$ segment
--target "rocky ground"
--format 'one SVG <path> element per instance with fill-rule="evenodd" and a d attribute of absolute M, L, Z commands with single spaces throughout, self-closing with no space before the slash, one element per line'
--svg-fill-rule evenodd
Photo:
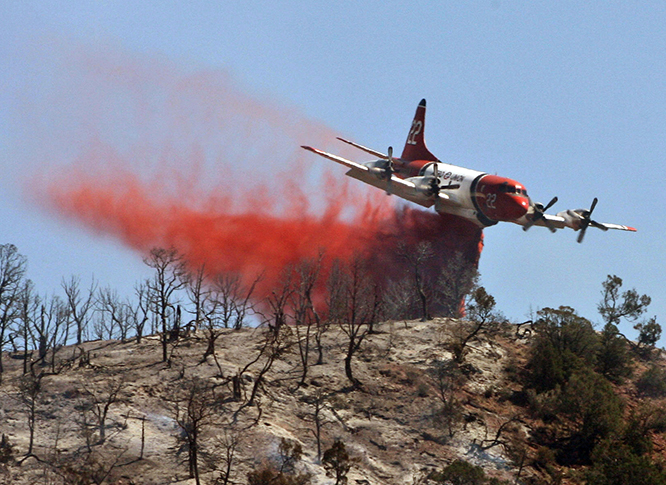
<path fill-rule="evenodd" d="M 265 329 L 223 330 L 217 342 L 216 359 L 201 360 L 207 345 L 203 330 L 184 339 L 170 350 L 170 363 L 161 362 L 161 346 L 157 337 L 144 338 L 141 342 L 98 341 L 59 350 L 55 375 L 46 367 L 34 366 L 38 372 L 46 371 L 35 399 L 35 430 L 33 456 L 28 457 L 30 401 L 21 379 L 23 362 L 18 356 L 3 356 L 5 371 L 1 388 L 0 430 L 13 446 L 13 457 L 0 471 L 0 483 L 23 484 L 80 483 L 67 481 L 67 469 L 86 467 L 97 470 L 97 479 L 112 484 L 189 484 L 188 453 L 182 439 L 185 435 L 177 420 L 188 389 L 195 382 L 216 394 L 219 407 L 211 406 L 202 426 L 200 468 L 203 484 L 218 483 L 232 439 L 237 439 L 236 453 L 231 463 L 231 483 L 245 483 L 249 471 L 278 460 L 280 440 L 301 444 L 304 452 L 297 470 L 312 474 L 312 484 L 332 484 L 317 456 L 316 423 L 319 419 L 322 451 L 341 439 L 354 461 L 349 474 L 349 484 L 414 484 L 425 470 L 440 469 L 458 458 L 483 467 L 488 475 L 508 480 L 540 475 L 529 459 L 534 453 L 527 444 L 531 423 L 524 409 L 512 403 L 512 397 L 519 388 L 511 379 L 511 372 L 523 365 L 526 342 L 516 339 L 512 328 L 472 342 L 464 364 L 451 371 L 451 354 L 447 349 L 453 333 L 463 322 L 441 318 L 430 322 L 392 322 L 381 324 L 367 338 L 353 362 L 354 373 L 363 385 L 354 389 L 346 377 L 343 363 L 346 335 L 333 327 L 324 336 L 324 363 L 310 366 L 305 385 L 298 386 L 302 369 L 292 329 L 284 341 L 292 343 L 268 371 L 254 403 L 246 405 L 256 378 L 267 359 L 263 356 L 242 375 L 242 398 L 233 400 L 230 377 L 258 357 Z M 100 443 L 96 418 L 103 408 L 108 403 L 104 443 Z M 109 399 L 112 389 L 119 389 L 117 399 Z M 310 361 L 316 361 L 316 352 L 311 352 Z"/>

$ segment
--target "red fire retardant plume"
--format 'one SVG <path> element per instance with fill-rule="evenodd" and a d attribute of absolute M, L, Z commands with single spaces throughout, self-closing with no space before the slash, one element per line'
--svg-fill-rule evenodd
<path fill-rule="evenodd" d="M 422 241 L 430 241 L 437 255 L 429 265 L 442 267 L 454 253 L 462 253 L 466 262 L 476 267 L 480 252 L 481 232 L 476 226 L 454 217 L 442 217 L 428 210 L 396 208 L 397 199 L 344 176 L 342 168 L 318 159 L 298 147 L 305 143 L 329 149 L 339 133 L 292 108 L 252 96 L 227 71 L 184 66 L 161 58 L 135 54 L 107 45 L 90 46 L 62 41 L 49 43 L 47 51 L 35 54 L 48 76 L 27 89 L 21 99 L 33 99 L 25 131 L 39 166 L 27 192 L 38 195 L 39 202 L 92 229 L 116 237 L 145 256 L 154 247 L 174 247 L 185 255 L 193 270 L 203 265 L 209 273 L 236 272 L 249 281 L 263 274 L 257 297 L 268 294 L 285 269 L 305 258 L 314 258 L 323 250 L 328 266 L 336 258 L 347 260 L 359 252 L 377 262 L 394 251 L 399 243 L 415 248 Z M 375 264 L 375 274 L 385 279 L 401 277 L 399 263 L 388 264 Z M 363 156 L 356 151 L 338 144 L 335 152 L 350 157 Z M 409 127 L 411 112 L 405 113 L 405 130 Z"/>
<path fill-rule="evenodd" d="M 200 195 L 201 200 L 193 201 L 191 195 L 166 197 L 153 185 L 143 184 L 131 174 L 118 175 L 112 180 L 69 172 L 63 179 L 52 181 L 48 187 L 49 200 L 59 212 L 73 218 L 98 231 L 116 236 L 129 246 L 145 254 L 153 247 L 173 247 L 182 252 L 193 269 L 204 264 L 210 275 L 234 271 L 249 281 L 263 274 L 257 297 L 266 297 L 286 269 L 303 259 L 314 258 L 323 250 L 327 267 L 334 258 L 346 261 L 358 253 L 370 257 L 394 253 L 398 244 L 403 244 L 408 250 L 427 240 L 432 244 L 436 256 L 428 263 L 433 267 L 441 267 L 458 251 L 469 265 L 477 266 L 482 245 L 481 232 L 475 225 L 453 216 L 441 216 L 433 212 L 381 204 L 382 198 L 367 202 L 351 217 L 343 218 L 345 192 L 341 185 L 339 197 L 334 194 L 318 216 L 309 213 L 277 215 L 261 210 L 229 211 L 230 201 L 211 195 Z M 374 270 L 380 279 L 399 278 L 403 267 L 386 265 L 375 265 Z M 295 199 L 303 195 L 293 191 Z M 253 197 L 250 191 L 245 197 Z"/>

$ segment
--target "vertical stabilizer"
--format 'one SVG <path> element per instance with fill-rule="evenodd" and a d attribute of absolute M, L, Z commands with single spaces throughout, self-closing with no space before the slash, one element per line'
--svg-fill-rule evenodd
<path fill-rule="evenodd" d="M 417 108 L 408 136 L 404 149 L 400 158 L 405 161 L 423 160 L 434 161 L 438 160 L 426 147 L 424 137 L 426 104 L 426 100 L 422 99 Z"/>

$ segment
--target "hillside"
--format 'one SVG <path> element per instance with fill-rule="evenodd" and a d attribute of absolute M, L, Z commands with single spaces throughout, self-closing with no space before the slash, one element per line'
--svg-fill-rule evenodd
<path fill-rule="evenodd" d="M 156 336 L 137 341 L 96 341 L 60 349 L 56 357 L 55 375 L 47 367 L 33 366 L 37 373 L 44 371 L 38 391 L 31 394 L 22 377 L 23 356 L 4 357 L 5 368 L 0 415 L 0 430 L 13 446 L 13 457 L 1 468 L 0 483 L 15 484 L 104 483 L 130 485 L 195 484 L 189 478 L 187 436 L 177 422 L 192 394 L 202 421 L 198 439 L 201 484 L 223 483 L 225 456 L 235 449 L 228 483 L 247 483 L 247 473 L 280 461 L 281 442 L 302 445 L 303 457 L 293 468 L 299 473 L 310 473 L 314 484 L 334 484 L 317 457 L 316 425 L 319 421 L 322 452 L 340 439 L 353 460 L 348 476 L 350 484 L 413 484 L 425 476 L 426 471 L 441 470 L 458 458 L 483 468 L 487 476 L 513 483 L 553 483 L 556 475 L 566 483 L 578 483 L 575 470 L 544 462 L 543 455 L 532 436 L 544 424 L 521 402 L 522 388 L 516 377 L 524 368 L 530 338 L 518 339 L 510 325 L 472 341 L 464 363 L 454 366 L 448 344 L 462 321 L 438 319 L 428 322 L 389 322 L 377 325 L 363 343 L 351 366 L 362 387 L 350 387 L 343 364 L 346 335 L 335 326 L 323 335 L 323 364 L 310 366 L 305 384 L 299 387 L 301 368 L 294 328 L 282 327 L 281 338 L 284 345 L 268 371 L 253 403 L 247 405 L 255 382 L 269 355 L 260 353 L 268 329 L 221 330 L 215 356 L 201 361 L 208 344 L 203 330 L 183 338 L 171 348 L 170 363 L 161 362 L 161 344 Z M 614 387 L 632 410 L 641 403 L 631 380 Z M 24 459 L 29 443 L 29 415 L 34 402 L 34 456 Z M 233 399 L 233 375 L 258 358 L 241 377 L 241 399 Z M 99 443 L 98 419 L 107 404 L 104 443 Z M 87 481 L 76 481 L 73 471 L 90 470 Z M 655 439 L 655 453 L 663 455 L 663 444 Z M 208 402 L 197 399 L 214 395 Z M 311 350 L 310 363 L 317 359 Z"/>

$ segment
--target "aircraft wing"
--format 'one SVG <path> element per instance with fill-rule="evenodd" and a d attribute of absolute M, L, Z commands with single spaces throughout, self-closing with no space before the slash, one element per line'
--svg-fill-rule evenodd
<path fill-rule="evenodd" d="M 556 215 L 547 214 L 533 223 L 535 225 L 545 227 L 551 227 L 557 229 L 561 229 L 568 227 L 577 231 L 584 228 L 583 219 L 578 212 L 569 210 L 560 212 Z M 612 223 L 601 223 L 594 221 L 590 221 L 590 224 L 605 231 L 610 229 L 636 232 L 637 229 L 629 226 Z M 532 225 L 526 217 L 517 222 L 522 225 Z"/>
<path fill-rule="evenodd" d="M 448 201 L 449 197 L 446 193 L 439 193 L 437 197 L 433 196 L 429 197 L 425 196 L 418 186 L 410 181 L 398 177 L 394 174 L 391 175 L 390 182 L 386 179 L 378 178 L 367 166 L 321 150 L 308 146 L 301 146 L 305 149 L 323 157 L 345 166 L 351 169 L 345 174 L 351 177 L 400 197 L 425 207 L 430 207 L 435 204 L 437 199 L 443 202 Z"/>
<path fill-rule="evenodd" d="M 539 226 L 546 227 L 552 227 L 556 229 L 562 229 L 567 226 L 567 221 L 565 218 L 558 215 L 544 214 L 542 218 L 539 219 L 532 224 Z"/>
<path fill-rule="evenodd" d="M 637 229 L 629 226 L 611 223 L 598 223 L 599 225 L 604 227 L 607 229 L 621 230 L 633 232 L 637 232 Z"/>

